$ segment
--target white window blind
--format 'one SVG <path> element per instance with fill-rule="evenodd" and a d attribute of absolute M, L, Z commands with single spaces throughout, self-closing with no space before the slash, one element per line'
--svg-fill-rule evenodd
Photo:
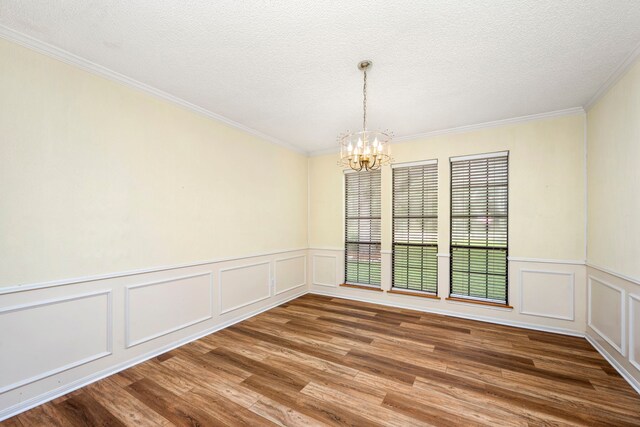
<path fill-rule="evenodd" d="M 381 172 L 377 171 L 350 173 L 345 174 L 346 233 L 345 238 L 345 283 L 381 286 L 381 258 L 380 254 L 381 244 Z"/>
<path fill-rule="evenodd" d="M 499 156 L 493 155 L 483 158 L 474 157 L 460 160 L 451 159 L 451 296 L 508 304 L 508 277 L 507 270 L 508 242 L 508 153 Z"/>
<path fill-rule="evenodd" d="M 417 164 L 401 167 L 393 167 L 393 245 L 392 284 L 394 288 L 421 291 L 437 294 L 437 229 L 438 215 L 437 210 L 438 174 L 437 163 L 433 162 L 426 164 Z"/>

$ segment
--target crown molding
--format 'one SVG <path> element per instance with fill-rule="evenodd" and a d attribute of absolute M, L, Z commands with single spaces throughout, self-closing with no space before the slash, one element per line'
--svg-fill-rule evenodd
<path fill-rule="evenodd" d="M 524 116 L 521 116 L 493 121 L 438 130 L 428 132 L 397 137 L 393 139 L 392 144 L 400 143 L 420 139 L 424 139 L 442 135 L 461 133 L 469 132 L 482 129 L 495 128 L 507 125 L 527 122 L 572 115 L 585 114 L 585 111 L 582 106 Z M 330 148 L 312 151 L 308 153 L 309 157 L 314 157 L 339 152 L 338 146 Z"/>
<path fill-rule="evenodd" d="M 618 82 L 634 64 L 640 56 L 640 41 L 625 58 L 611 73 L 595 93 L 584 106 L 585 111 L 589 111 L 594 106 L 596 102 L 604 96 L 612 86 Z"/>
<path fill-rule="evenodd" d="M 90 61 L 65 50 L 4 26 L 0 24 L 0 37 L 17 44 L 94 74 L 122 84 L 169 102 L 183 108 L 199 114 L 261 139 L 301 154 L 308 155 L 307 151 L 291 144 L 283 141 L 237 122 L 178 97 L 114 71 L 108 68 Z"/>
<path fill-rule="evenodd" d="M 393 143 L 399 143 L 419 139 L 423 139 L 442 135 L 462 133 L 483 129 L 500 127 L 505 125 L 521 123 L 546 119 L 571 115 L 584 114 L 585 110 L 581 106 L 571 108 L 535 114 L 504 119 L 444 129 L 398 137 L 394 139 Z"/>

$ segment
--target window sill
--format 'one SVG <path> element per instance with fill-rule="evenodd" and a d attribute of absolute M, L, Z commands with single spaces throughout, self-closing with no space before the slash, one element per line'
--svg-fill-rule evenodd
<path fill-rule="evenodd" d="M 387 293 L 401 295 L 402 295 L 425 298 L 439 300 L 442 299 L 436 295 L 421 292 L 403 291 L 405 290 L 394 289 L 392 288 L 391 290 L 387 291 Z"/>
<path fill-rule="evenodd" d="M 352 284 L 345 283 L 340 285 L 340 287 L 345 287 L 358 289 L 374 291 L 383 292 L 381 288 L 379 288 L 371 286 L 364 285 Z"/>
<path fill-rule="evenodd" d="M 514 309 L 511 305 L 496 303 L 492 302 L 482 301 L 468 299 L 455 297 L 447 297 L 446 300 L 449 301 L 461 303 L 466 303 L 480 305 L 489 307 L 500 308 L 510 310 Z"/>

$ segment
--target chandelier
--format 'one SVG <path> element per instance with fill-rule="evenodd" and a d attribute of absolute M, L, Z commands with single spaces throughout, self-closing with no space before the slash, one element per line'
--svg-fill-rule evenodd
<path fill-rule="evenodd" d="M 359 62 L 358 67 L 363 73 L 363 121 L 362 130 L 356 132 L 348 131 L 339 135 L 338 140 L 341 151 L 339 166 L 348 167 L 356 171 L 380 169 L 381 166 L 390 164 L 391 159 L 389 153 L 389 145 L 392 139 L 393 134 L 389 131 L 367 130 L 367 71 L 372 67 L 372 62 L 367 60 Z"/>

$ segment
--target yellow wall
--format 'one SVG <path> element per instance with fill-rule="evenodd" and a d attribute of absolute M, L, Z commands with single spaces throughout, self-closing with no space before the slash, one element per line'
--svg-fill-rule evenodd
<path fill-rule="evenodd" d="M 545 259 L 584 261 L 585 229 L 584 114 L 563 117 L 503 126 L 464 133 L 443 135 L 426 139 L 396 144 L 391 146 L 394 162 L 402 162 L 437 159 L 439 164 L 439 253 L 447 253 L 449 249 L 449 157 L 506 150 L 510 151 L 509 177 L 510 181 L 509 204 L 509 256 Z M 309 208 L 309 247 L 314 248 L 343 248 L 343 172 L 336 164 L 337 154 L 310 158 L 309 164 L 310 201 Z M 383 250 L 391 250 L 391 171 L 386 167 L 383 171 Z"/>
<path fill-rule="evenodd" d="M 618 273 L 640 279 L 640 224 L 638 220 L 640 213 L 640 62 L 637 62 L 614 87 L 589 110 L 588 115 L 588 225 L 588 259 L 589 263 Z"/>
<path fill-rule="evenodd" d="M 11 43 L 0 40 L 0 194 L 0 286 L 4 286 L 238 256 L 307 246 L 307 170 L 309 181 L 309 246 L 313 248 L 343 248 L 343 177 L 334 154 L 306 159 L 301 155 L 114 82 L 96 76 Z M 449 156 L 510 150 L 510 256 L 573 260 L 584 259 L 584 116 L 576 115 L 411 141 L 391 146 L 395 162 L 438 158 L 440 184 L 440 253 L 448 252 L 449 216 Z M 383 249 L 390 250 L 391 174 L 387 167 L 383 172 Z M 247 160 L 251 168 L 241 168 L 239 161 Z"/>
<path fill-rule="evenodd" d="M 6 41 L 0 39 L 0 287 L 80 276 L 107 273 L 307 247 L 307 159 L 301 155 L 148 95 L 81 70 Z"/>

